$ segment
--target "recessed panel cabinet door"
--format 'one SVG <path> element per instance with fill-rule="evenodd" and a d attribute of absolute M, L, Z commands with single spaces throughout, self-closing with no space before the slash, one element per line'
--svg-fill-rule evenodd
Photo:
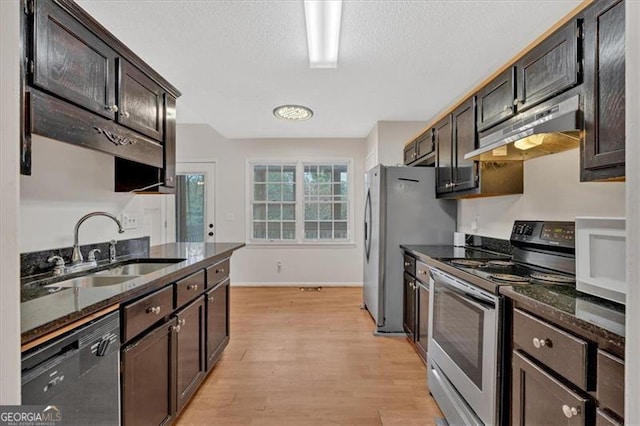
<path fill-rule="evenodd" d="M 227 279 L 215 287 L 206 294 L 207 318 L 207 370 L 210 370 L 215 364 L 221 355 L 229 340 L 229 279 Z"/>
<path fill-rule="evenodd" d="M 574 20 L 547 38 L 521 58 L 516 64 L 518 76 L 516 85 L 518 94 L 517 103 L 518 110 L 527 109 L 545 100 L 574 86 L 579 83 L 578 50 L 578 22 Z"/>
<path fill-rule="evenodd" d="M 608 0 L 594 3 L 585 13 L 584 31 L 585 35 L 585 69 L 584 73 L 585 99 L 584 111 L 585 125 L 585 134 L 582 152 L 582 181 L 605 179 L 625 176 L 625 5 L 623 0 Z"/>
<path fill-rule="evenodd" d="M 164 123 L 164 92 L 161 87 L 135 67 L 119 58 L 119 77 L 118 104 L 119 108 L 118 115 L 119 123 L 159 141 L 163 141 Z"/>
<path fill-rule="evenodd" d="M 162 324 L 148 333 L 141 339 L 126 347 L 122 351 L 122 418 L 124 426 L 153 425 L 159 425 L 169 423 L 175 414 L 176 410 L 175 405 L 175 362 L 176 354 L 175 329 L 178 321 L 174 320 Z"/>
<path fill-rule="evenodd" d="M 511 424 L 525 426 L 545 425 L 549 426 L 560 425 L 586 425 L 593 421 L 593 414 L 588 399 L 579 395 L 561 383 L 550 374 L 518 352 L 514 350 L 512 365 L 512 415 Z"/>
<path fill-rule="evenodd" d="M 417 313 L 417 319 L 416 341 L 422 354 L 425 361 L 428 347 L 428 329 L 429 307 L 429 291 L 425 285 L 419 285 L 418 288 Z"/>
<path fill-rule="evenodd" d="M 478 131 L 482 131 L 511 117 L 515 114 L 514 100 L 516 95 L 515 90 L 515 67 L 509 67 L 480 90 L 477 95 L 477 123 Z"/>
<path fill-rule="evenodd" d="M 454 147 L 454 162 L 453 191 L 462 191 L 472 189 L 477 186 L 478 180 L 476 179 L 478 171 L 476 162 L 472 160 L 465 160 L 464 155 L 472 151 L 476 148 L 476 125 L 475 102 L 473 96 L 453 111 L 452 116 L 452 120 Z"/>
<path fill-rule="evenodd" d="M 34 61 L 33 80 L 34 85 L 70 102 L 113 120 L 117 109 L 115 105 L 115 61 L 116 53 L 86 28 L 52 1 L 36 1 L 35 14 L 33 57 Z"/>
<path fill-rule="evenodd" d="M 204 335 L 205 327 L 205 311 L 204 298 L 201 297 L 176 314 L 178 322 L 177 343 L 177 408 L 179 412 L 188 401 L 191 396 L 197 389 L 199 384 L 204 377 L 205 369 Z"/>
<path fill-rule="evenodd" d="M 404 303 L 403 327 L 408 336 L 411 340 L 415 340 L 415 330 L 416 308 L 416 291 L 415 287 L 416 283 L 415 279 L 405 273 L 404 276 L 404 295 L 403 299 Z"/>
<path fill-rule="evenodd" d="M 452 191 L 453 183 L 452 147 L 452 142 L 451 115 L 449 115 L 436 124 L 434 129 L 436 153 L 436 193 L 439 194 L 447 193 Z"/>

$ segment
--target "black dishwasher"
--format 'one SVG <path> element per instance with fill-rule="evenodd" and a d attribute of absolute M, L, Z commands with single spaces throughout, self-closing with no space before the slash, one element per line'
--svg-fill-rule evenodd
<path fill-rule="evenodd" d="M 120 347 L 119 312 L 114 312 L 77 328 L 72 331 L 23 354 L 22 361 L 22 405 L 46 405 L 55 406 L 60 413 L 63 425 L 106 425 L 111 426 L 120 424 L 119 352 Z"/>

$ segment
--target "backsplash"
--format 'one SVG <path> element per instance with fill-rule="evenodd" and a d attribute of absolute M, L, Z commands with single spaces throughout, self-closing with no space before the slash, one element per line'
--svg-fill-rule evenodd
<path fill-rule="evenodd" d="M 71 262 L 72 247 L 59 248 L 25 253 L 20 254 L 21 277 L 25 277 L 47 273 L 52 271 L 53 266 L 46 260 L 54 255 L 61 256 L 67 264 Z M 122 240 L 117 241 L 116 249 L 117 257 L 131 255 L 148 256 L 150 245 L 150 238 L 146 236 L 137 238 Z M 109 248 L 109 241 L 105 242 L 89 244 L 80 246 L 80 250 L 86 259 L 89 251 L 93 249 L 99 249 L 100 252 L 97 257 L 98 262 L 108 258 Z"/>
<path fill-rule="evenodd" d="M 467 247 L 471 247 L 508 255 L 512 255 L 513 248 L 509 240 L 499 239 L 490 237 L 482 236 L 477 235 L 465 234 L 465 244 Z"/>

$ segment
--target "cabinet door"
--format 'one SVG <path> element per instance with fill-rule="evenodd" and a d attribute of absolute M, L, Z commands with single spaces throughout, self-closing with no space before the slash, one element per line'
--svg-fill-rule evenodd
<path fill-rule="evenodd" d="M 415 339 L 415 321 L 416 311 L 415 306 L 416 302 L 415 289 L 416 282 L 414 278 L 405 273 L 404 276 L 404 284 L 403 299 L 404 303 L 403 322 L 403 327 L 411 341 Z"/>
<path fill-rule="evenodd" d="M 229 341 L 229 280 L 228 278 L 207 293 L 207 307 L 206 311 L 207 317 L 207 325 L 206 332 L 207 340 L 206 344 L 207 362 L 207 370 L 210 370 L 216 363 Z"/>
<path fill-rule="evenodd" d="M 164 118 L 165 122 L 164 141 L 163 175 L 165 187 L 171 188 L 175 188 L 176 182 L 176 98 L 168 94 L 165 94 L 165 107 Z"/>
<path fill-rule="evenodd" d="M 517 90 L 518 94 L 517 103 L 518 110 L 529 108 L 549 98 L 574 86 L 579 83 L 578 50 L 578 23 L 575 19 L 547 38 L 521 58 L 516 64 L 517 72 Z"/>
<path fill-rule="evenodd" d="M 472 97 L 459 106 L 452 114 L 452 120 L 454 148 L 454 162 L 453 191 L 462 191 L 472 189 L 476 187 L 478 182 L 477 175 L 477 162 L 470 160 L 465 160 L 464 155 L 476 148 L 476 125 L 475 102 L 474 98 Z"/>
<path fill-rule="evenodd" d="M 201 297 L 176 314 L 178 326 L 177 333 L 177 364 L 176 368 L 177 384 L 177 411 L 181 411 L 184 406 L 195 391 L 203 378 L 205 373 L 205 338 L 204 334 L 205 328 L 205 311 L 204 298 Z"/>
<path fill-rule="evenodd" d="M 417 294 L 417 319 L 416 342 L 418 343 L 418 347 L 423 356 L 423 359 L 426 360 L 426 357 L 428 345 L 428 329 L 429 307 L 429 291 L 425 284 L 419 284 Z"/>
<path fill-rule="evenodd" d="M 411 163 L 416 160 L 417 153 L 416 149 L 416 145 L 415 141 L 413 142 L 412 142 L 404 148 L 404 164 L 407 165 Z"/>
<path fill-rule="evenodd" d="M 52 1 L 36 1 L 35 6 L 33 61 L 34 59 L 33 84 L 57 96 L 109 119 L 115 119 L 115 61 L 116 53 L 91 32 Z"/>
<path fill-rule="evenodd" d="M 514 350 L 512 365 L 512 425 L 585 425 L 592 415 L 589 400 L 579 395 L 561 383 L 547 372 L 518 352 Z"/>
<path fill-rule="evenodd" d="M 582 167 L 581 180 L 584 181 L 620 177 L 625 175 L 624 165 L 625 161 L 625 3 L 621 0 L 607 0 L 594 3 L 585 13 L 584 29 L 585 47 L 584 91 L 585 95 L 584 115 L 585 123 L 585 135 L 582 150 Z"/>
<path fill-rule="evenodd" d="M 119 62 L 118 111 L 118 122 L 145 135 L 162 142 L 164 129 L 164 92 L 161 87 L 135 67 L 124 60 L 120 58 Z"/>
<path fill-rule="evenodd" d="M 424 157 L 433 152 L 435 148 L 434 149 L 433 133 L 432 129 L 430 129 L 419 137 L 416 141 L 417 158 L 419 159 Z"/>
<path fill-rule="evenodd" d="M 510 67 L 499 75 L 479 91 L 477 95 L 477 125 L 478 131 L 482 131 L 511 117 L 515 114 L 515 109 L 514 100 L 516 95 L 515 90 L 515 67 Z"/>
<path fill-rule="evenodd" d="M 176 318 L 159 326 L 148 333 L 138 341 L 122 349 L 122 417 L 124 426 L 155 425 L 170 423 L 176 412 L 175 401 L 176 378 L 175 364 L 176 352 L 175 335 Z"/>
<path fill-rule="evenodd" d="M 452 191 L 453 179 L 452 150 L 452 140 L 451 115 L 448 115 L 436 124 L 434 129 L 436 152 L 436 194 L 448 193 Z"/>

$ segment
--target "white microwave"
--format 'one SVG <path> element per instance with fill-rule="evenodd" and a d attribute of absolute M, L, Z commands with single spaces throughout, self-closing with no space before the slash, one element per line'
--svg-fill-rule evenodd
<path fill-rule="evenodd" d="M 624 304 L 627 292 L 626 269 L 626 241 L 625 218 L 580 217 L 575 220 L 576 287 L 579 291 Z"/>

